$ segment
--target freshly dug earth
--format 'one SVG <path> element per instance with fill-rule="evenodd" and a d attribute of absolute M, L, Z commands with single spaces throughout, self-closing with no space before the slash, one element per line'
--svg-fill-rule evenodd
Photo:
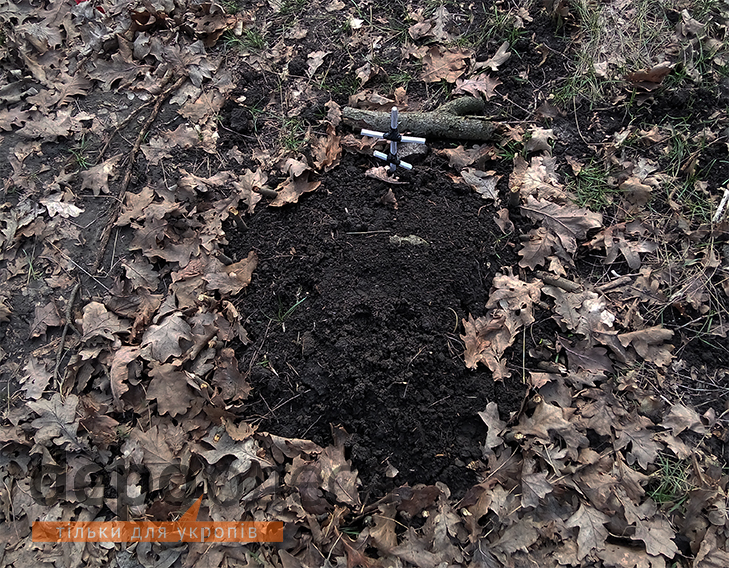
<path fill-rule="evenodd" d="M 294 207 L 264 209 L 250 219 L 247 230 L 230 237 L 229 256 L 241 256 L 254 249 L 260 260 L 252 282 L 237 306 L 244 315 L 252 344 L 239 350 L 239 358 L 248 366 L 254 397 L 248 416 L 260 416 L 261 428 L 281 436 L 312 439 L 323 446 L 331 442 L 330 425 L 342 425 L 352 435 L 351 456 L 365 487 L 377 496 L 398 485 L 443 481 L 458 495 L 474 484 L 476 477 L 467 464 L 482 457 L 479 443 L 487 431 L 477 413 L 496 400 L 504 417 L 519 408 L 525 389 L 517 372 L 506 383 L 495 383 L 487 370 L 469 371 L 462 362 L 463 347 L 458 334 L 461 318 L 483 314 L 493 273 L 516 262 L 513 249 L 492 221 L 493 211 L 468 187 L 450 182 L 436 156 L 400 177 L 407 183 L 394 187 L 398 208 L 380 203 L 389 186 L 363 176 L 372 161 L 347 156 L 341 166 L 322 178 L 322 186 Z M 399 239 L 412 235 L 420 238 L 414 243 Z"/>

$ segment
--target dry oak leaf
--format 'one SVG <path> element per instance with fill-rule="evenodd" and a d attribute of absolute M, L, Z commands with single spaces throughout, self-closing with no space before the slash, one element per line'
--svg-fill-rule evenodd
<path fill-rule="evenodd" d="M 144 145 L 140 148 L 148 161 L 153 165 L 158 165 L 163 158 L 171 157 L 170 151 L 176 147 L 186 149 L 200 146 L 202 133 L 194 128 L 185 124 L 181 124 L 178 128 L 173 131 L 162 131 L 159 135 L 151 137 L 148 144 Z"/>
<path fill-rule="evenodd" d="M 532 311 L 532 306 L 540 300 L 543 284 L 541 280 L 536 279 L 532 282 L 525 282 L 510 274 L 496 274 L 492 282 L 492 286 L 486 306 L 487 309 L 497 308 L 510 311 L 511 315 L 507 323 L 513 331 L 524 325 L 528 325 L 534 322 Z"/>
<path fill-rule="evenodd" d="M 216 359 L 215 366 L 215 371 L 211 383 L 220 389 L 220 394 L 224 400 L 243 400 L 247 399 L 251 390 L 251 386 L 247 382 L 244 375 L 238 370 L 238 362 L 233 349 L 226 347 L 221 350 Z"/>
<path fill-rule="evenodd" d="M 333 126 L 330 124 L 327 128 L 327 135 L 316 139 L 312 145 L 311 150 L 314 157 L 314 167 L 318 170 L 323 170 L 326 172 L 339 165 L 339 160 L 342 154 L 341 136 L 337 136 Z"/>
<path fill-rule="evenodd" d="M 287 486 L 295 488 L 299 493 L 301 500 L 301 505 L 307 513 L 319 515 L 331 510 L 329 503 L 324 497 L 320 488 L 321 480 L 321 473 L 318 464 L 306 460 L 299 456 L 295 456 L 291 465 L 291 474 L 287 475 L 285 481 Z"/>
<path fill-rule="evenodd" d="M 151 325 L 145 332 L 142 339 L 142 346 L 151 345 L 151 353 L 154 359 L 162 363 L 166 362 L 171 357 L 179 357 L 183 354 L 183 349 L 180 345 L 180 340 L 192 341 L 193 337 L 191 327 L 182 317 L 182 313 L 178 312 L 167 317 L 158 325 Z"/>
<path fill-rule="evenodd" d="M 118 431 L 119 422 L 111 417 L 103 414 L 99 414 L 95 408 L 86 408 L 83 400 L 82 402 L 86 416 L 80 420 L 80 424 L 84 430 L 88 432 L 94 444 L 98 445 L 101 449 L 105 449 L 118 440 Z"/>
<path fill-rule="evenodd" d="M 376 75 L 383 70 L 377 65 L 373 66 L 371 62 L 367 61 L 365 64 L 358 68 L 355 72 L 356 77 L 360 80 L 360 87 L 364 86 L 372 77 Z"/>
<path fill-rule="evenodd" d="M 683 460 L 691 458 L 695 452 L 693 448 L 686 444 L 678 438 L 673 436 L 667 432 L 662 432 L 655 434 L 654 439 L 658 442 L 665 445 L 679 460 Z"/>
<path fill-rule="evenodd" d="M 621 450 L 631 443 L 631 450 L 627 456 L 627 460 L 628 464 L 632 465 L 637 461 L 644 470 L 647 470 L 649 464 L 655 461 L 663 446 L 654 440 L 654 433 L 645 427 L 654 425 L 647 417 L 638 416 L 633 420 L 619 430 L 619 436 L 613 445 L 615 450 Z"/>
<path fill-rule="evenodd" d="M 318 454 L 324 451 L 322 447 L 309 440 L 293 438 L 286 438 L 268 433 L 262 435 L 271 441 L 274 456 L 278 455 L 278 452 L 289 458 L 294 458 L 303 454 Z M 277 461 L 282 461 L 277 457 Z"/>
<path fill-rule="evenodd" d="M 314 159 L 314 166 L 317 170 L 321 170 L 328 172 L 339 164 L 342 150 L 340 142 L 341 137 L 336 135 L 334 126 L 330 125 L 327 128 L 327 136 L 317 138 L 312 145 L 312 152 Z"/>
<path fill-rule="evenodd" d="M 701 543 L 700 547 L 693 564 L 691 568 L 726 568 L 729 564 L 729 552 L 720 549 L 715 532 L 717 529 L 713 527 L 707 531 L 705 536 Z"/>
<path fill-rule="evenodd" d="M 325 108 L 327 108 L 327 115 L 326 119 L 332 126 L 337 127 L 341 123 L 342 115 L 341 108 L 335 101 L 331 100 L 325 104 Z"/>
<path fill-rule="evenodd" d="M 91 302 L 83 307 L 83 315 L 80 326 L 83 333 L 82 341 L 85 342 L 95 337 L 103 337 L 113 341 L 117 341 L 116 334 L 129 332 L 130 326 L 126 321 L 119 318 L 114 314 L 108 311 L 104 305 L 98 302 Z"/>
<path fill-rule="evenodd" d="M 527 551 L 539 538 L 538 526 L 534 521 L 532 514 L 528 514 L 507 528 L 496 542 L 490 548 L 503 564 L 506 564 L 511 556 L 518 551 Z"/>
<path fill-rule="evenodd" d="M 493 285 L 486 308 L 490 310 L 487 315 L 476 320 L 469 314 L 469 321 L 463 320 L 465 334 L 461 336 L 465 346 L 464 361 L 468 368 L 475 369 L 480 361 L 484 363 L 492 370 L 494 380 L 502 380 L 509 376 L 505 361 L 500 359 L 504 352 L 513 342 L 519 329 L 533 322 L 532 305 L 540 296 L 541 281 L 526 283 L 511 275 L 498 274 L 493 280 Z"/>
<path fill-rule="evenodd" d="M 390 110 L 395 101 L 389 98 L 368 90 L 363 91 L 349 96 L 348 101 L 349 106 L 371 110 Z"/>
<path fill-rule="evenodd" d="M 589 347 L 588 342 L 582 341 L 573 346 L 569 341 L 559 336 L 557 344 L 566 352 L 570 369 L 575 372 L 582 368 L 592 374 L 601 373 L 611 373 L 613 369 L 611 360 L 607 356 L 607 350 L 602 347 Z"/>
<path fill-rule="evenodd" d="M 390 555 L 393 555 L 406 562 L 414 565 L 420 568 L 435 568 L 441 564 L 441 555 L 429 551 L 430 543 L 424 538 L 419 538 L 413 527 L 409 527 L 403 537 L 403 541 L 397 546 L 386 552 Z"/>
<path fill-rule="evenodd" d="M 114 174 L 117 163 L 121 157 L 121 153 L 87 170 L 80 173 L 82 181 L 81 189 L 91 189 L 94 196 L 99 196 L 102 192 L 106 194 L 110 193 L 109 184 L 109 178 Z"/>
<path fill-rule="evenodd" d="M 486 364 L 493 372 L 495 380 L 500 380 L 496 377 L 504 378 L 509 375 L 504 363 L 499 362 L 498 358 L 511 343 L 508 331 L 504 335 L 505 319 L 504 314 L 491 314 L 474 320 L 473 316 L 469 314 L 468 320 L 463 319 L 464 334 L 460 336 L 465 345 L 464 356 L 464 361 L 468 369 L 476 369 L 479 362 Z"/>
<path fill-rule="evenodd" d="M 207 284 L 207 290 L 218 290 L 221 294 L 225 296 L 238 294 L 243 288 L 247 287 L 251 280 L 253 271 L 256 269 L 258 262 L 257 254 L 252 250 L 245 259 L 224 267 L 222 271 L 211 272 L 204 275 L 204 279 Z"/>
<path fill-rule="evenodd" d="M 421 78 L 428 83 L 436 82 L 443 80 L 449 83 L 455 83 L 458 78 L 465 72 L 466 62 L 472 55 L 470 51 L 466 49 L 454 49 L 442 51 L 438 46 L 432 46 L 428 50 L 422 60 L 423 64 L 423 71 Z"/>
<path fill-rule="evenodd" d="M 533 220 L 541 221 L 543 225 L 553 231 L 559 238 L 562 245 L 567 252 L 571 254 L 577 250 L 577 239 L 584 239 L 589 230 L 602 227 L 602 214 L 593 212 L 588 209 L 570 205 L 561 205 L 542 199 L 537 199 L 528 195 L 526 202 L 521 208 L 524 213 Z"/>
<path fill-rule="evenodd" d="M 274 464 L 265 457 L 257 441 L 250 437 L 242 442 L 237 442 L 232 439 L 225 429 L 219 428 L 213 428 L 210 433 L 201 440 L 214 448 L 210 450 L 195 451 L 211 465 L 216 463 L 226 456 L 232 456 L 237 459 L 228 467 L 228 479 L 248 471 L 255 461 L 263 467 L 274 467 Z"/>
<path fill-rule="evenodd" d="M 585 426 L 593 430 L 602 436 L 612 436 L 613 433 L 612 426 L 620 423 L 618 419 L 626 417 L 627 413 L 621 406 L 612 394 L 606 394 L 597 389 L 592 389 L 589 393 L 590 397 L 594 395 L 595 399 L 584 406 L 580 411 L 581 416 L 586 419 Z"/>
<path fill-rule="evenodd" d="M 189 101 L 182 106 L 178 111 L 178 113 L 192 123 L 198 123 L 218 113 L 225 101 L 225 97 L 219 90 L 210 90 L 212 91 L 202 93 L 195 102 Z"/>
<path fill-rule="evenodd" d="M 665 560 L 659 559 L 663 563 L 652 564 L 651 559 L 645 551 L 634 547 L 606 543 L 604 550 L 599 551 L 597 555 L 603 562 L 605 567 L 610 568 L 661 568 L 665 567 Z"/>
<path fill-rule="evenodd" d="M 545 129 L 538 127 L 536 127 L 531 130 L 529 139 L 525 145 L 525 152 L 545 152 L 549 155 L 551 155 L 552 147 L 549 141 L 555 139 L 553 129 Z"/>
<path fill-rule="evenodd" d="M 605 298 L 592 291 L 576 292 L 569 292 L 555 286 L 543 286 L 542 292 L 554 298 L 555 302 L 553 319 L 559 324 L 562 329 L 568 329 L 582 336 L 590 338 L 592 331 L 599 331 L 606 332 L 611 328 L 616 318 L 606 307 L 607 303 Z"/>
<path fill-rule="evenodd" d="M 395 518 L 397 514 L 395 503 L 387 503 L 378 505 L 379 514 L 373 515 L 374 524 L 369 533 L 371 541 L 377 549 L 382 552 L 386 552 L 397 545 L 396 523 Z"/>
<path fill-rule="evenodd" d="M 626 224 L 618 224 L 606 228 L 598 233 L 587 245 L 593 248 L 599 248 L 600 242 L 604 246 L 606 254 L 603 264 L 610 264 L 616 261 L 619 254 L 622 254 L 631 269 L 637 270 L 641 267 L 641 262 L 639 253 L 654 252 L 658 246 L 656 242 L 646 239 L 642 239 L 638 241 L 628 241 L 625 237 Z"/>
<path fill-rule="evenodd" d="M 149 323 L 164 299 L 162 294 L 156 295 L 151 294 L 144 288 L 140 288 L 134 298 L 136 307 L 134 314 L 135 319 L 132 325 L 130 340 L 132 343 L 136 343 L 139 336 Z"/>
<path fill-rule="evenodd" d="M 433 37 L 435 41 L 444 43 L 450 41 L 453 36 L 447 30 L 448 23 L 452 20 L 452 16 L 442 4 L 435 12 L 432 18 L 421 23 L 426 27 L 424 34 L 422 27 L 418 37 Z M 409 33 L 417 24 L 409 29 Z M 412 39 L 419 39 L 415 37 L 411 34 Z"/>
<path fill-rule="evenodd" d="M 110 384 L 115 406 L 119 409 L 122 395 L 130 389 L 126 383 L 129 377 L 129 364 L 139 357 L 141 351 L 138 347 L 124 346 L 114 352 L 110 370 Z"/>
<path fill-rule="evenodd" d="M 186 191 L 189 195 L 194 196 L 196 192 L 201 193 L 206 193 L 211 190 L 225 186 L 234 176 L 231 172 L 227 171 L 219 172 L 208 178 L 203 178 L 189 173 L 181 167 L 180 172 L 180 177 L 177 182 L 178 188 Z"/>
<path fill-rule="evenodd" d="M 674 404 L 667 415 L 662 422 L 662 426 L 672 430 L 672 435 L 675 436 L 686 430 L 691 430 L 698 434 L 702 435 L 706 433 L 706 428 L 701 421 L 701 419 L 696 411 L 681 404 Z"/>
<path fill-rule="evenodd" d="M 74 132 L 82 130 L 82 126 L 81 121 L 93 119 L 95 117 L 88 113 L 81 113 L 71 116 L 72 111 L 70 105 L 66 108 L 61 109 L 52 115 L 47 116 L 40 116 L 39 111 L 37 114 L 33 113 L 35 120 L 27 121 L 24 127 L 17 131 L 17 134 L 27 139 L 33 139 L 40 138 L 46 141 L 55 141 L 58 136 L 68 137 Z"/>
<path fill-rule="evenodd" d="M 6 109 L 0 110 L 0 130 L 9 131 L 13 131 L 13 126 L 22 127 L 30 118 L 30 111 L 21 111 L 16 107 L 11 109 Z M 2 96 L 0 96 L 0 100 L 2 100 Z"/>
<path fill-rule="evenodd" d="M 358 474 L 357 470 L 352 470 L 345 458 L 343 449 L 333 446 L 328 446 L 319 456 L 318 463 L 320 467 L 322 478 L 321 487 L 326 490 L 334 494 L 340 502 L 347 504 L 356 509 L 361 506 L 359 494 L 357 489 L 358 483 Z"/>
<path fill-rule="evenodd" d="M 44 54 L 50 49 L 62 45 L 63 37 L 58 26 L 52 26 L 53 22 L 48 19 L 43 19 L 45 21 L 28 23 L 14 27 L 14 33 L 17 34 L 18 39 L 22 38 L 32 45 L 40 54 Z M 65 9 L 68 10 L 68 6 L 64 6 Z"/>
<path fill-rule="evenodd" d="M 257 190 L 265 186 L 268 178 L 267 174 L 258 168 L 255 173 L 248 169 L 245 170 L 244 174 L 240 177 L 238 181 L 234 181 L 233 184 L 238 193 L 239 199 L 243 201 L 247 206 L 247 212 L 249 215 L 254 213 L 255 206 L 263 197 Z"/>
<path fill-rule="evenodd" d="M 386 166 L 376 166 L 371 168 L 370 168 L 365 172 L 365 176 L 368 177 L 379 180 L 392 185 L 402 185 L 408 182 L 401 181 L 397 178 L 391 175 L 389 168 Z"/>
<path fill-rule="evenodd" d="M 186 413 L 195 397 L 187 384 L 187 377 L 184 371 L 180 371 L 178 365 L 166 363 L 152 368 L 148 373 L 152 379 L 148 387 L 146 395 L 147 400 L 157 400 L 157 408 L 160 415 L 168 414 L 172 417 Z"/>
<path fill-rule="evenodd" d="M 149 471 L 151 479 L 159 483 L 163 474 L 171 474 L 175 469 L 179 469 L 181 461 L 175 456 L 165 438 L 163 425 L 162 430 L 156 425 L 146 432 L 142 432 L 140 429 L 135 427 L 130 434 L 130 442 L 135 442 L 142 448 L 144 455 L 144 464 Z M 126 447 L 133 445 L 128 442 L 124 447 L 131 453 L 131 448 Z"/>
<path fill-rule="evenodd" d="M 309 171 L 306 171 L 298 177 L 288 179 L 277 187 L 278 193 L 276 197 L 269 205 L 273 207 L 280 207 L 287 204 L 297 203 L 301 195 L 315 190 L 321 185 L 320 181 L 309 182 Z"/>
<path fill-rule="evenodd" d="M 566 442 L 568 453 L 577 458 L 579 448 L 589 446 L 589 439 L 579 432 L 574 424 L 565 419 L 565 410 L 543 400 L 538 405 L 532 417 L 523 416 L 514 431 L 524 436 L 534 436 L 546 442 L 552 442 L 552 433 L 558 434 Z"/>
<path fill-rule="evenodd" d="M 134 290 L 141 288 L 152 290 L 156 290 L 159 284 L 159 274 L 154 269 L 152 265 L 146 258 L 141 257 L 137 257 L 127 261 L 122 261 L 122 266 L 124 267 L 127 279 L 131 282 Z"/>
<path fill-rule="evenodd" d="M 466 149 L 461 145 L 454 149 L 434 150 L 438 154 L 448 157 L 449 161 L 449 166 L 460 170 L 460 169 L 475 163 L 479 167 L 480 163 L 486 159 L 494 156 L 494 146 L 483 144 L 485 145 L 474 145 L 471 149 Z"/>
<path fill-rule="evenodd" d="M 500 435 L 505 429 L 507 425 L 504 421 L 500 420 L 497 402 L 489 402 L 487 405 L 485 410 L 478 412 L 478 414 L 488 428 L 485 444 L 486 448 L 490 450 L 502 444 L 503 440 Z"/>
<path fill-rule="evenodd" d="M 641 182 L 639 178 L 631 176 L 620 184 L 619 187 L 624 196 L 626 201 L 631 205 L 630 211 L 641 211 L 642 209 L 651 199 L 652 187 Z"/>
<path fill-rule="evenodd" d="M 499 197 L 496 187 L 502 176 L 496 175 L 496 171 L 489 171 L 485 172 L 471 168 L 465 168 L 461 173 L 463 180 L 475 191 L 481 195 L 482 199 L 493 200 L 497 205 L 499 202 Z"/>
<path fill-rule="evenodd" d="M 641 500 L 645 494 L 643 487 L 651 480 L 651 477 L 642 473 L 631 467 L 629 467 L 620 454 L 617 453 L 613 467 L 613 474 L 620 482 L 622 488 L 630 498 L 637 502 Z"/>
<path fill-rule="evenodd" d="M 72 101 L 75 95 L 86 95 L 91 88 L 92 84 L 80 72 L 72 76 L 62 73 L 53 79 L 53 89 L 44 89 L 36 95 L 24 99 L 31 104 L 43 109 L 43 112 L 47 112 L 54 107 L 61 107 Z"/>
<path fill-rule="evenodd" d="M 53 372 L 47 370 L 44 362 L 31 355 L 25 368 L 26 374 L 20 381 L 23 385 L 21 389 L 24 391 L 27 399 L 38 400 L 42 395 L 50 380 L 53 376 Z"/>
<path fill-rule="evenodd" d="M 29 338 L 37 338 L 45 335 L 48 327 L 55 327 L 59 326 L 63 323 L 55 303 L 50 301 L 44 306 L 37 305 L 35 308 L 35 315 L 29 336 Z"/>
<path fill-rule="evenodd" d="M 258 426 L 252 426 L 247 422 L 242 422 L 237 425 L 223 417 L 222 416 L 221 421 L 228 435 L 235 441 L 243 441 L 253 436 L 256 433 Z"/>
<path fill-rule="evenodd" d="M 566 193 L 564 187 L 560 182 L 556 172 L 557 161 L 554 157 L 540 156 L 534 156 L 529 163 L 519 154 L 513 158 L 514 168 L 509 178 L 509 189 L 513 192 L 518 192 L 522 200 L 526 200 L 527 196 L 532 196 L 558 202 L 564 201 Z"/>
<path fill-rule="evenodd" d="M 426 20 L 419 21 L 408 28 L 408 33 L 413 40 L 417 40 L 429 36 L 432 29 L 433 25 L 430 19 Z M 418 16 L 422 18 L 422 14 L 413 14 L 410 16 Z"/>
<path fill-rule="evenodd" d="M 307 73 L 308 77 L 312 77 L 323 63 L 325 57 L 332 52 L 320 50 L 308 54 L 307 57 L 309 59 Z"/>
<path fill-rule="evenodd" d="M 510 58 L 511 54 L 508 50 L 510 42 L 506 41 L 502 43 L 495 55 L 486 61 L 482 62 L 478 62 L 474 65 L 474 69 L 477 70 L 487 68 L 491 69 L 494 72 L 498 71 L 498 67 Z"/>
<path fill-rule="evenodd" d="M 477 97 L 481 95 L 487 100 L 494 96 L 496 87 L 502 84 L 498 78 L 492 78 L 487 73 L 483 73 L 469 79 L 457 79 L 454 94 L 467 93 Z"/>
<path fill-rule="evenodd" d="M 509 210 L 506 208 L 502 208 L 497 211 L 497 214 L 494 218 L 494 222 L 499 228 L 503 234 L 508 235 L 514 232 L 515 228 L 514 223 L 510 219 L 509 214 Z"/>
<path fill-rule="evenodd" d="M 636 87 L 649 91 L 654 90 L 659 87 L 665 77 L 669 74 L 673 67 L 672 63 L 664 62 L 653 67 L 626 74 L 624 78 Z"/>
<path fill-rule="evenodd" d="M 522 258 L 519 262 L 519 267 L 535 270 L 537 266 L 545 265 L 549 256 L 556 251 L 564 251 L 557 236 L 543 227 L 539 227 L 536 229 L 532 229 L 529 234 L 530 239 L 524 245 L 518 253 Z"/>
<path fill-rule="evenodd" d="M 114 88 L 121 89 L 128 87 L 136 80 L 137 76 L 150 70 L 150 66 L 146 65 L 142 65 L 125 57 L 120 51 L 111 55 L 111 61 L 100 59 L 96 59 L 93 64 L 94 69 L 88 72 L 88 76 L 92 79 L 102 82 L 102 90 L 106 92 L 110 91 Z"/>
<path fill-rule="evenodd" d="M 424 532 L 429 535 L 433 535 L 433 550 L 438 551 L 442 559 L 450 561 L 463 562 L 463 556 L 459 548 L 456 544 L 459 536 L 463 536 L 463 521 L 455 512 L 452 506 L 444 497 L 439 500 L 437 513 L 429 515 L 424 528 Z"/>
<path fill-rule="evenodd" d="M 673 334 L 672 330 L 665 329 L 660 326 L 655 326 L 642 330 L 618 335 L 618 339 L 622 345 L 627 348 L 630 344 L 642 359 L 648 362 L 653 363 L 659 367 L 664 367 L 668 365 L 673 358 L 672 352 L 674 345 L 664 343 L 672 338 Z"/>
<path fill-rule="evenodd" d="M 76 395 L 70 395 L 65 398 L 59 393 L 55 393 L 50 400 L 30 401 L 26 403 L 29 408 L 40 416 L 31 423 L 31 427 L 37 430 L 34 435 L 34 441 L 38 444 L 48 446 L 47 442 L 53 442 L 53 444 L 75 450 L 81 447 L 77 438 L 78 421 L 76 419 L 76 411 L 79 400 Z"/>
<path fill-rule="evenodd" d="M 521 482 L 522 494 L 521 499 L 522 507 L 529 508 L 536 508 L 539 504 L 540 500 L 553 490 L 552 484 L 546 480 L 548 472 L 542 471 L 543 472 L 522 475 Z"/>
<path fill-rule="evenodd" d="M 125 204 L 119 217 L 114 226 L 124 226 L 128 225 L 134 220 L 139 220 L 144 219 L 146 207 L 152 203 L 154 199 L 154 189 L 150 186 L 145 186 L 138 194 L 130 193 L 126 193 Z"/>
<path fill-rule="evenodd" d="M 577 540 L 578 544 L 578 559 L 581 560 L 587 556 L 593 550 L 600 550 L 604 548 L 606 539 L 609 533 L 605 526 L 610 521 L 610 517 L 594 508 L 583 503 L 575 514 L 574 514 L 565 522 L 565 526 L 569 528 L 574 527 L 579 527 L 579 531 Z"/>
<path fill-rule="evenodd" d="M 49 215 L 52 219 L 55 215 L 59 215 L 64 218 L 77 217 L 85 211 L 71 203 L 63 202 L 64 194 L 59 193 L 40 200 L 40 203 L 45 206 Z"/>
<path fill-rule="evenodd" d="M 646 551 L 649 555 L 654 556 L 662 555 L 672 559 L 678 551 L 678 548 L 672 539 L 676 536 L 676 532 L 672 527 L 668 520 L 656 516 L 655 518 L 642 521 L 638 520 L 636 524 L 635 534 L 630 538 L 633 540 L 641 540 L 645 543 Z"/>

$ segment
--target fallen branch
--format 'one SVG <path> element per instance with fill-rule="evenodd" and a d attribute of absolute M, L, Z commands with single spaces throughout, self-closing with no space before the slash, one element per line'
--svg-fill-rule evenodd
<path fill-rule="evenodd" d="M 155 100 L 151 99 L 148 101 L 143 103 L 133 110 L 120 122 L 109 136 L 109 137 L 100 151 L 95 163 L 102 163 L 107 150 L 117 133 L 121 131 L 142 111 L 150 105 Z"/>
<path fill-rule="evenodd" d="M 124 201 L 124 197 L 130 183 L 135 162 L 136 156 L 146 135 L 157 116 L 163 103 L 170 94 L 181 86 L 188 77 L 184 74 L 170 87 L 164 90 L 158 95 L 156 103 L 145 123 L 140 130 L 133 147 L 130 151 L 126 169 L 117 198 L 114 203 L 109 209 L 107 223 L 99 239 L 99 247 L 97 251 L 96 259 L 91 269 L 92 274 L 97 272 L 105 254 L 106 248 L 108 244 L 112 229 L 120 213 Z"/>
<path fill-rule="evenodd" d="M 65 344 L 65 340 L 68 333 L 69 328 L 73 329 L 78 335 L 78 331 L 72 322 L 72 311 L 75 298 L 81 285 L 79 281 L 74 287 L 68 300 L 65 312 L 65 323 L 60 340 L 56 355 L 56 360 L 53 374 L 56 380 L 60 383 L 59 378 L 59 371 L 61 364 Z"/>
<path fill-rule="evenodd" d="M 483 111 L 484 105 L 481 100 L 471 97 L 463 97 L 445 104 L 434 111 L 428 112 L 420 112 L 400 113 L 399 118 L 400 130 L 409 132 L 414 135 L 429 138 L 443 138 L 465 140 L 477 140 L 481 141 L 493 138 L 495 126 L 488 118 L 469 114 Z M 382 131 L 388 131 L 390 127 L 390 112 L 385 112 L 364 110 L 351 107 L 344 107 L 341 112 L 345 123 L 354 128 L 364 128 Z"/>
<path fill-rule="evenodd" d="M 543 271 L 536 271 L 536 276 L 546 283 L 546 284 L 560 288 L 565 291 L 570 292 L 580 292 L 584 289 L 581 285 L 576 283 L 561 276 L 553 275 Z"/>
<path fill-rule="evenodd" d="M 716 211 L 712 219 L 712 223 L 718 223 L 725 217 L 727 208 L 727 204 L 729 203 L 729 188 L 724 189 L 724 194 Z"/>

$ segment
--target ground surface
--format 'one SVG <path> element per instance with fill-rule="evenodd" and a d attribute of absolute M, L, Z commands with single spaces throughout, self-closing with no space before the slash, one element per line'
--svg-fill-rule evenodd
<path fill-rule="evenodd" d="M 0 462 L 3 565 L 116 566 L 441 566 L 726 566 L 729 358 L 727 310 L 729 239 L 720 204 L 729 175 L 727 9 L 721 2 L 670 4 L 641 2 L 513 4 L 285 2 L 56 2 L 0 2 L 3 31 L 0 102 L 2 205 L 0 209 L 0 348 L 4 417 Z M 29 529 L 35 520 L 174 519 L 202 494 L 201 521 L 284 520 L 282 545 L 214 543 L 33 543 Z M 427 135 L 426 149 L 406 159 L 416 167 L 388 176 L 345 109 L 431 111 L 465 95 L 482 100 L 478 115 L 494 123 L 494 133 L 481 141 Z"/>

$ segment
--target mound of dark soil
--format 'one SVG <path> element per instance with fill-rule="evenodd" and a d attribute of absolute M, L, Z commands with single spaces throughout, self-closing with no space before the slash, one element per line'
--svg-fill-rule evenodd
<path fill-rule="evenodd" d="M 244 366 L 247 362 L 254 393 L 249 414 L 260 416 L 261 428 L 286 437 L 310 438 L 321 444 L 331 443 L 330 424 L 341 424 L 352 435 L 351 457 L 366 487 L 376 495 L 402 484 L 445 482 L 457 495 L 476 481 L 467 463 L 482 456 L 479 445 L 486 433 L 478 414 L 489 401 L 496 400 L 503 415 L 519 408 L 524 390 L 518 379 L 496 384 L 487 370 L 467 371 L 462 359 L 463 347 L 455 327 L 462 317 L 482 315 L 493 273 L 516 262 L 514 253 L 492 221 L 493 210 L 467 187 L 451 183 L 441 168 L 437 173 L 426 164 L 400 176 L 407 184 L 394 187 L 399 207 L 379 203 L 389 187 L 363 175 L 370 164 L 346 156 L 341 166 L 323 177 L 321 187 L 293 207 L 263 209 L 250 219 L 248 230 L 233 237 L 227 251 L 232 256 L 244 256 L 253 248 L 261 260 L 245 296 L 238 303 L 253 343 L 238 352 Z M 396 238 L 414 235 L 427 242 L 418 244 Z M 400 471 L 394 479 L 387 479 L 388 465 Z"/>

